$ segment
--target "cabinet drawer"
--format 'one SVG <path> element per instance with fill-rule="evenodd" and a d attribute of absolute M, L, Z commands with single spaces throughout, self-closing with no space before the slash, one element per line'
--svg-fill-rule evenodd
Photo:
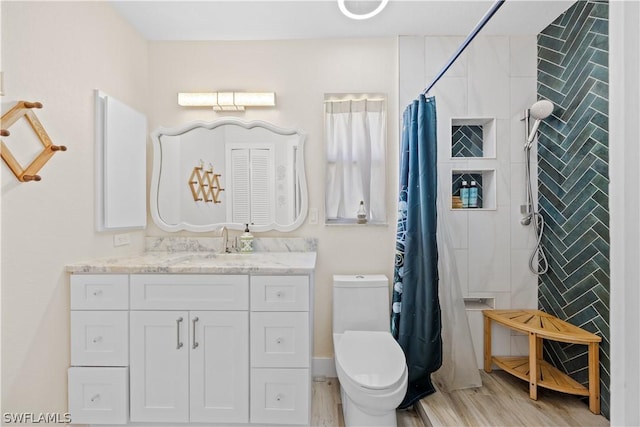
<path fill-rule="evenodd" d="M 128 275 L 112 275 L 108 274 L 100 275 L 95 275 L 73 274 L 70 278 L 71 309 L 78 310 L 87 310 L 91 309 L 106 310 L 127 310 L 129 305 L 128 302 Z"/>
<path fill-rule="evenodd" d="M 128 417 L 128 368 L 71 367 L 68 371 L 68 390 L 69 410 L 72 424 L 126 424 Z"/>
<path fill-rule="evenodd" d="M 251 369 L 251 423 L 269 423 L 278 425 L 293 424 L 302 424 L 309 425 L 310 421 L 309 416 L 310 399 L 309 390 L 309 371 L 305 369 Z"/>
<path fill-rule="evenodd" d="M 71 311 L 71 366 L 128 366 L 128 312 L 124 311 Z"/>
<path fill-rule="evenodd" d="M 130 282 L 131 309 L 141 310 L 150 309 L 183 310 L 248 310 L 248 275 L 214 275 L 144 274 L 142 275 L 131 275 Z"/>
<path fill-rule="evenodd" d="M 252 312 L 250 324 L 251 346 L 251 367 L 309 368 L 309 349 L 309 321 L 307 312 L 286 312 L 282 313 L 270 312 Z"/>
<path fill-rule="evenodd" d="M 251 310 L 256 311 L 309 311 L 309 276 L 251 276 Z"/>

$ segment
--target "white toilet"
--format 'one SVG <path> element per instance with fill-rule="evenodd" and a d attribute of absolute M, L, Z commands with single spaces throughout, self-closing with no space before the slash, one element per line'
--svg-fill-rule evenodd
<path fill-rule="evenodd" d="M 407 389 L 408 375 L 404 353 L 389 331 L 389 297 L 388 278 L 383 275 L 360 275 L 356 276 L 334 275 L 333 280 L 333 338 L 336 368 L 340 384 L 343 412 L 346 427 L 358 427 L 397 426 L 395 410 L 404 398 Z"/>

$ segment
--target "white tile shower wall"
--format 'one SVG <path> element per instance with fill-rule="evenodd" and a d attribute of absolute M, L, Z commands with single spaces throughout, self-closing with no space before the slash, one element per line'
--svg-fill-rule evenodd
<path fill-rule="evenodd" d="M 432 78 L 438 74 L 449 58 L 457 49 L 464 40 L 464 37 L 456 37 L 450 36 L 448 37 L 418 37 L 424 40 L 425 54 L 425 71 L 427 76 Z M 467 77 L 467 59 L 468 55 L 467 52 L 463 52 L 455 63 L 451 67 L 446 74 L 447 78 L 456 77 Z"/>
<path fill-rule="evenodd" d="M 509 66 L 509 37 L 482 37 L 475 39 L 469 51 L 468 72 L 469 91 L 468 112 L 469 116 L 484 116 L 489 113 L 494 117 L 501 119 L 509 118 Z"/>
<path fill-rule="evenodd" d="M 432 90 L 430 94 L 437 98 L 439 178 L 442 185 L 450 185 L 450 170 L 458 168 L 496 169 L 497 205 L 496 210 L 482 211 L 450 211 L 447 199 L 447 217 L 441 219 L 449 222 L 463 294 L 467 297 L 495 297 L 497 309 L 537 307 L 537 277 L 528 270 L 528 258 L 535 241 L 531 228 L 520 225 L 520 205 L 524 203 L 524 130 L 523 113 L 536 99 L 536 35 L 515 37 L 497 36 L 478 37 Z M 459 37 L 433 37 L 409 36 L 399 38 L 400 112 L 428 85 L 463 40 Z M 450 119 L 461 117 L 492 117 L 497 119 L 497 159 L 451 160 L 450 155 Z M 495 325 L 493 343 L 494 353 L 520 355 L 527 349 L 523 338 Z M 468 311 L 476 355 L 480 363 L 483 352 L 482 317 L 479 311 Z M 536 153 L 532 152 L 533 173 L 536 173 Z"/>

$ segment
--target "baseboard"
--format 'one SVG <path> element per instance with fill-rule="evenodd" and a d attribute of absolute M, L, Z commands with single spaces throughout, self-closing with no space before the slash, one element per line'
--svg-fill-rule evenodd
<path fill-rule="evenodd" d="M 330 357 L 314 357 L 312 360 L 312 376 L 317 377 L 336 378 L 337 374 L 335 366 L 334 359 Z"/>

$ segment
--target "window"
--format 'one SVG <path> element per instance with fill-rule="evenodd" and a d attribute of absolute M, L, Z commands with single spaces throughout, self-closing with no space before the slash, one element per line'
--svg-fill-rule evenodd
<path fill-rule="evenodd" d="M 356 222 L 360 201 L 364 202 L 368 223 L 386 224 L 385 188 L 386 182 L 386 96 L 378 94 L 340 95 L 325 95 L 326 186 L 325 205 L 325 216 L 327 224 L 347 224 Z"/>

